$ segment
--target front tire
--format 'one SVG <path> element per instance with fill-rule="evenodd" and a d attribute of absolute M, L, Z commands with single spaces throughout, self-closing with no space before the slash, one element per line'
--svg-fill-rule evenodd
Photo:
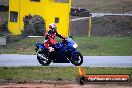
<path fill-rule="evenodd" d="M 37 54 L 37 58 L 40 64 L 44 66 L 49 66 L 50 63 L 51 63 L 51 60 L 49 60 L 49 58 L 45 55 L 44 54 L 40 54 L 39 53 Z M 39 55 L 41 55 L 41 57 Z M 38 54 L 39 54 L 39 55 Z"/>
<path fill-rule="evenodd" d="M 74 56 L 71 57 L 71 63 L 75 65 L 76 66 L 80 66 L 83 62 L 83 56 L 80 54 L 82 53 L 76 52 L 75 51 Z"/>

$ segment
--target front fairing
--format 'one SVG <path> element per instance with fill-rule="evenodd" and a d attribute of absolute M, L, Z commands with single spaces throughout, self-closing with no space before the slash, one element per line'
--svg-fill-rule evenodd
<path fill-rule="evenodd" d="M 56 52 L 67 53 L 65 52 L 70 53 L 76 50 L 77 49 L 72 46 L 77 43 L 71 38 L 67 38 L 65 43 L 62 42 L 62 43 L 59 42 L 52 47 L 54 47 Z"/>
<path fill-rule="evenodd" d="M 76 42 L 71 38 L 67 38 L 67 46 L 66 50 L 70 53 L 77 50 L 77 49 L 72 46 L 76 44 Z"/>
<path fill-rule="evenodd" d="M 68 47 L 75 48 L 72 46 L 76 44 L 76 42 L 71 38 L 67 38 L 68 46 Z"/>

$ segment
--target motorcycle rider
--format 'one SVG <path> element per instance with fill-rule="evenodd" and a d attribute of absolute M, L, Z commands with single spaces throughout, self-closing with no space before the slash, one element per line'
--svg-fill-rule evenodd
<path fill-rule="evenodd" d="M 54 48 L 52 46 L 56 44 L 57 42 L 54 40 L 56 36 L 61 37 L 59 38 L 65 39 L 65 37 L 64 37 L 57 32 L 57 27 L 55 23 L 51 23 L 49 26 L 49 31 L 45 33 L 45 37 L 44 44 L 47 49 L 48 47 L 49 52 L 55 51 L 54 50 Z"/>

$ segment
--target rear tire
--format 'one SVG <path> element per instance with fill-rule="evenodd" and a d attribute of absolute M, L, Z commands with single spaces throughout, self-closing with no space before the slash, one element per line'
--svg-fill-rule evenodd
<path fill-rule="evenodd" d="M 75 52 L 75 56 L 74 59 L 72 55 L 71 59 L 71 63 L 75 65 L 76 66 L 80 66 L 83 62 L 83 55 L 82 57 L 81 53 L 77 52 Z"/>

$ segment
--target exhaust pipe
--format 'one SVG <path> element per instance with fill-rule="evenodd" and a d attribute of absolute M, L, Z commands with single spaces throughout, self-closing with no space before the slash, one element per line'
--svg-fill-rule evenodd
<path fill-rule="evenodd" d="M 44 58 L 41 54 L 37 54 L 37 56 L 38 56 L 43 59 L 43 60 L 48 61 L 46 58 L 45 56 Z"/>

